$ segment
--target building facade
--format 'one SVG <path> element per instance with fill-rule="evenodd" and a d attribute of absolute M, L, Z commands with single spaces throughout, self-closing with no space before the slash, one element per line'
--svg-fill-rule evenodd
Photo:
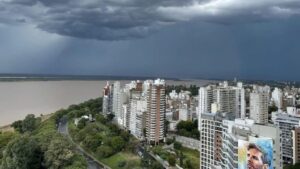
<path fill-rule="evenodd" d="M 105 115 L 106 115 L 112 112 L 112 102 L 113 94 L 113 90 L 111 84 L 110 86 L 108 81 L 106 85 L 103 89 L 103 93 L 102 108 L 102 114 Z"/>
<path fill-rule="evenodd" d="M 158 144 L 158 143 L 163 141 L 165 134 L 165 123 L 166 103 L 165 86 L 165 82 L 164 80 L 156 79 L 152 85 L 151 83 L 147 91 L 147 105 L 146 126 L 146 138 L 148 143 L 153 144 Z"/>
<path fill-rule="evenodd" d="M 293 146 L 292 145 L 293 151 L 293 164 L 299 163 L 300 161 L 300 126 L 295 126 L 293 130 L 292 130 Z"/>
<path fill-rule="evenodd" d="M 210 113 L 206 114 L 204 113 L 201 118 L 200 145 L 200 168 L 203 169 L 219 168 L 226 169 L 230 169 L 239 168 L 239 142 L 250 142 L 254 140 L 261 139 L 266 139 L 271 140 L 273 147 L 271 150 L 273 157 L 270 161 L 274 169 L 279 169 L 283 168 L 282 162 L 281 145 L 281 137 L 280 139 L 281 132 L 277 126 L 271 126 L 255 124 L 254 120 L 248 119 L 234 119 L 234 115 L 230 116 L 225 113 Z"/>
<path fill-rule="evenodd" d="M 300 122 L 300 116 L 299 116 L 288 114 L 284 112 L 276 112 L 272 113 L 272 119 L 275 125 L 278 126 L 282 133 L 280 137 L 282 141 L 282 152 L 283 162 L 286 164 L 291 164 L 295 163 L 294 160 L 294 155 L 296 152 L 297 151 L 293 146 L 294 143 L 298 137 L 297 137 L 293 137 L 293 129 L 295 133 L 295 136 L 296 136 L 298 130 L 294 130 L 296 126 L 299 126 Z"/>
<path fill-rule="evenodd" d="M 121 88 L 120 83 L 121 82 L 117 81 L 115 83 L 114 81 L 113 88 L 114 93 L 113 91 L 112 104 L 112 113 L 114 113 L 116 121 L 119 118 L 122 106 L 121 97 Z"/>
<path fill-rule="evenodd" d="M 282 109 L 283 103 L 283 93 L 281 89 L 277 88 L 275 88 L 272 93 L 272 100 L 277 108 L 280 109 Z"/>
<path fill-rule="evenodd" d="M 254 120 L 256 124 L 257 123 L 262 124 L 267 124 L 268 122 L 268 114 L 269 98 L 269 94 L 267 90 L 263 89 L 256 89 L 251 93 L 250 94 L 250 118 Z"/>

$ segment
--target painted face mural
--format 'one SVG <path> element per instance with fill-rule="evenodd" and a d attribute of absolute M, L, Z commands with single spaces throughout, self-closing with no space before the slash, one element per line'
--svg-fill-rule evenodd
<path fill-rule="evenodd" d="M 273 169 L 272 158 L 273 160 L 273 144 L 271 139 L 259 138 L 254 138 L 256 139 L 251 139 L 248 143 L 248 141 L 239 140 L 238 159 L 238 168 L 241 169 Z"/>

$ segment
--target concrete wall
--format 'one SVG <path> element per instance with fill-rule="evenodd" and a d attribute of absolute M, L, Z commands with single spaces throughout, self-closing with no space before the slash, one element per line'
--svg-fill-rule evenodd
<path fill-rule="evenodd" d="M 177 142 L 179 142 L 183 145 L 181 146 L 187 147 L 192 149 L 196 149 L 200 151 L 200 141 L 195 139 L 181 136 L 175 136 Z"/>

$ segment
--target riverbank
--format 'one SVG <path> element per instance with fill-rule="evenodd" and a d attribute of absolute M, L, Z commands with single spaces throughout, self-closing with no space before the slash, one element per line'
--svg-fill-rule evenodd
<path fill-rule="evenodd" d="M 0 126 L 0 132 L 14 132 L 14 128 L 10 125 L 12 124 L 7 124 L 9 125 Z M 48 119 L 54 115 L 54 113 L 49 113 L 51 114 L 48 114 L 40 116 L 41 118 L 41 120 L 42 122 Z"/>
<path fill-rule="evenodd" d="M 24 119 L 27 114 L 33 114 L 37 117 L 43 114 L 49 114 L 56 111 L 60 109 L 64 109 L 68 107 L 73 104 L 78 104 L 93 98 L 101 97 L 101 91 L 105 85 L 107 81 L 39 81 L 35 82 L 0 82 L 0 101 L 0 126 L 5 126 L 10 124 L 18 120 Z"/>
<path fill-rule="evenodd" d="M 106 79 L 101 81 L 34 81 L 4 82 L 0 82 L 0 118 L 0 126 L 4 126 L 13 123 L 14 121 L 24 119 L 27 114 L 33 114 L 38 117 L 41 113 L 48 114 L 56 111 L 60 109 L 64 109 L 73 104 L 78 104 L 91 99 L 97 98 L 102 96 L 102 90 L 106 83 Z M 212 81 L 203 80 L 185 81 L 178 81 L 166 80 L 167 85 L 185 85 L 189 86 L 191 84 L 199 86 L 203 86 L 212 82 Z M 121 81 L 120 82 L 122 86 L 130 81 Z"/>
<path fill-rule="evenodd" d="M 14 132 L 14 128 L 12 127 L 10 126 L 12 125 L 7 125 L 3 126 L 0 126 L 0 132 Z"/>

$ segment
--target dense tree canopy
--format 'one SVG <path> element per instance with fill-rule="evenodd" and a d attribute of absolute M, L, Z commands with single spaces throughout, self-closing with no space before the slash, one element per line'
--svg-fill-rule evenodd
<path fill-rule="evenodd" d="M 182 144 L 176 141 L 174 143 L 174 149 L 178 150 L 182 148 Z"/>
<path fill-rule="evenodd" d="M 159 163 L 151 158 L 143 157 L 141 160 L 141 165 L 143 168 L 158 169 L 164 169 L 164 167 Z"/>
<path fill-rule="evenodd" d="M 101 135 L 97 134 L 95 135 L 88 135 L 83 139 L 83 143 L 85 146 L 86 147 L 90 149 L 95 152 L 97 149 L 102 143 L 102 139 Z"/>
<path fill-rule="evenodd" d="M 111 156 L 114 152 L 112 148 L 111 147 L 107 145 L 104 145 L 97 148 L 97 154 L 101 157 L 105 157 L 103 158 Z"/>
<path fill-rule="evenodd" d="M 72 163 L 72 159 L 74 156 L 73 147 L 64 137 L 60 135 L 56 135 L 56 137 L 51 141 L 47 151 L 45 153 L 45 160 L 47 168 L 55 169 L 59 169 L 65 166 L 67 166 Z"/>
<path fill-rule="evenodd" d="M 8 144 L 6 149 L 4 152 L 2 163 L 1 167 L 4 169 L 29 169 L 27 168 L 33 169 L 37 169 L 41 168 L 42 154 L 42 153 L 38 144 L 36 140 L 28 135 L 24 135 L 16 138 L 11 142 Z"/>
<path fill-rule="evenodd" d="M 40 122 L 40 118 L 35 118 L 35 115 L 31 114 L 30 114 L 26 116 L 22 123 L 22 131 L 25 132 L 31 132 L 35 130 L 39 124 Z"/>
<path fill-rule="evenodd" d="M 6 147 L 7 144 L 16 137 L 18 137 L 16 136 L 18 135 L 13 132 L 0 132 L 0 167 L 1 165 L 1 160 L 3 157 L 3 153 L 2 153 Z"/>
<path fill-rule="evenodd" d="M 300 163 L 296 163 L 295 165 L 290 165 L 283 168 L 285 169 L 299 169 L 300 167 Z"/>
<path fill-rule="evenodd" d="M 116 137 L 112 137 L 110 144 L 111 146 L 114 150 L 114 151 L 118 152 L 116 151 L 121 151 L 121 149 L 125 146 L 125 142 L 123 138 L 120 136 L 114 136 Z"/>
<path fill-rule="evenodd" d="M 200 134 L 198 128 L 198 120 L 191 121 L 189 120 L 187 121 L 181 121 L 177 124 L 176 128 L 177 130 L 177 134 L 182 136 L 189 137 L 200 140 Z"/>
<path fill-rule="evenodd" d="M 176 162 L 176 157 L 174 155 L 170 155 L 168 158 L 168 162 L 170 166 L 175 166 Z"/>
<path fill-rule="evenodd" d="M 12 125 L 12 127 L 14 127 L 16 131 L 21 132 L 19 133 L 31 132 L 35 130 L 40 123 L 40 118 L 35 118 L 35 115 L 31 114 L 27 115 L 23 121 L 21 120 L 15 121 Z"/>
<path fill-rule="evenodd" d="M 0 169 L 62 169 L 60 168 L 69 169 L 86 169 L 87 165 L 86 161 L 82 155 L 76 154 L 74 150 L 70 141 L 65 138 L 57 132 L 57 123 L 62 116 L 66 115 L 67 110 L 59 110 L 51 117 L 43 122 L 42 123 L 40 118 L 35 118 L 34 115 L 28 115 L 24 120 L 16 121 L 13 125 L 16 131 L 19 131 L 20 135 L 16 133 L 11 136 L 9 135 L 3 136 L 4 133 L 0 134 L 0 148 L 1 152 L 4 152 L 3 156 L 4 157 L 0 156 Z"/>

